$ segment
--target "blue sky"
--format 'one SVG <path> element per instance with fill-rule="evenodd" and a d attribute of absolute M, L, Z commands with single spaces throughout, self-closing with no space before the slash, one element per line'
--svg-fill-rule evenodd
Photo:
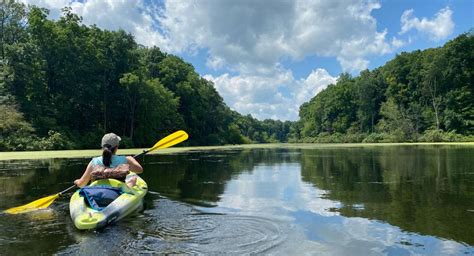
<path fill-rule="evenodd" d="M 259 119 L 270 118 L 284 120 L 297 120 L 299 106 L 313 97 L 329 84 L 334 83 L 341 72 L 348 72 L 355 76 L 363 69 L 373 69 L 384 64 L 400 52 L 437 47 L 474 27 L 474 0 L 468 0 L 393 0 L 321 0 L 317 1 L 305 0 L 188 0 L 184 1 L 166 0 L 155 1 L 151 0 L 83 0 L 79 1 L 61 0 L 22 0 L 22 1 L 51 9 L 50 18 L 58 18 L 62 7 L 68 5 L 82 17 L 85 24 L 95 24 L 104 29 L 123 29 L 133 34 L 138 43 L 148 46 L 158 46 L 164 51 L 177 55 L 193 65 L 200 75 L 213 82 L 215 87 L 229 107 L 243 114 L 250 114 Z"/>

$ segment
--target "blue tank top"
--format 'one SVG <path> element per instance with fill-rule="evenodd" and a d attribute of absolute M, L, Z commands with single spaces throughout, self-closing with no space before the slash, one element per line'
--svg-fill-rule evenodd
<path fill-rule="evenodd" d="M 112 159 L 110 167 L 113 168 L 114 168 L 121 164 L 125 164 L 128 163 L 126 156 L 122 156 L 112 155 Z M 91 160 L 91 162 L 93 166 L 98 165 L 104 166 L 102 156 L 98 157 L 96 157 Z"/>

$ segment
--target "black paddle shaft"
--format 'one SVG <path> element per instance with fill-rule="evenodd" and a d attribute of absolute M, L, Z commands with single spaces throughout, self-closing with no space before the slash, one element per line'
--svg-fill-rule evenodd
<path fill-rule="evenodd" d="M 147 154 L 149 151 L 150 150 L 143 150 L 143 152 L 138 154 L 132 157 L 136 158 L 135 159 L 139 157 L 140 156 Z"/>
<path fill-rule="evenodd" d="M 75 185 L 72 186 L 58 193 L 60 195 L 61 195 L 69 191 L 70 190 L 71 190 L 77 186 Z"/>

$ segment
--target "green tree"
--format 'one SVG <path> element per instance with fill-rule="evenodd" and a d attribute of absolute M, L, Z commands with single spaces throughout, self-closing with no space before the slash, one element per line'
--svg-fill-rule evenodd
<path fill-rule="evenodd" d="M 407 117 L 406 110 L 401 108 L 396 104 L 394 99 L 389 99 L 382 104 L 380 112 L 383 118 L 381 120 L 378 124 L 378 130 L 382 132 L 390 134 L 395 136 L 394 141 L 404 141 L 411 140 L 414 133 L 414 129 L 411 121 Z"/>
<path fill-rule="evenodd" d="M 425 56 L 426 60 L 424 60 L 425 67 L 422 69 L 423 79 L 421 88 L 422 94 L 427 100 L 432 108 L 435 116 L 435 127 L 438 131 L 441 127 L 441 111 L 442 97 L 440 96 L 442 93 L 443 78 L 442 71 L 446 64 L 442 50 L 440 48 L 437 52 L 430 51 L 426 51 Z"/>
<path fill-rule="evenodd" d="M 134 139 L 134 145 L 144 147 L 149 146 L 150 141 L 154 141 L 158 138 L 164 137 L 170 133 L 180 129 L 184 129 L 184 122 L 182 116 L 178 113 L 179 103 L 179 98 L 176 98 L 172 92 L 164 87 L 158 79 L 153 79 L 151 80 L 146 80 L 144 84 L 140 87 L 139 94 L 140 99 L 138 109 L 136 112 L 136 127 Z"/>
<path fill-rule="evenodd" d="M 379 70 L 375 70 L 372 72 L 366 70 L 361 72 L 359 77 L 355 81 L 355 93 L 357 109 L 357 114 L 358 132 L 374 132 L 375 125 L 378 121 L 380 117 L 379 116 L 380 107 L 385 98 L 386 83 L 385 83 Z"/>
<path fill-rule="evenodd" d="M 132 73 L 125 73 L 119 81 L 123 87 L 125 92 L 125 100 L 128 112 L 126 112 L 127 116 L 130 120 L 129 125 L 130 132 L 129 133 L 129 138 L 133 140 L 134 135 L 135 121 L 135 116 L 137 112 L 139 104 L 139 91 L 143 85 L 141 79 L 136 75 Z"/>

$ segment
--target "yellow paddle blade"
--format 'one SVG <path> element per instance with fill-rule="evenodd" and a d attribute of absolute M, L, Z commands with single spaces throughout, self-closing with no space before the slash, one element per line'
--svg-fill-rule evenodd
<path fill-rule="evenodd" d="M 19 214 L 41 209 L 46 208 L 52 203 L 53 203 L 55 199 L 59 197 L 59 193 L 57 194 L 41 198 L 25 205 L 20 206 L 11 208 L 4 211 L 5 213 L 12 214 Z"/>
<path fill-rule="evenodd" d="M 181 130 L 180 130 L 169 135 L 157 142 L 153 147 L 148 150 L 148 152 L 151 151 L 155 150 L 159 148 L 161 149 L 170 147 L 177 144 L 182 142 L 188 139 L 188 135 L 185 131 Z"/>

